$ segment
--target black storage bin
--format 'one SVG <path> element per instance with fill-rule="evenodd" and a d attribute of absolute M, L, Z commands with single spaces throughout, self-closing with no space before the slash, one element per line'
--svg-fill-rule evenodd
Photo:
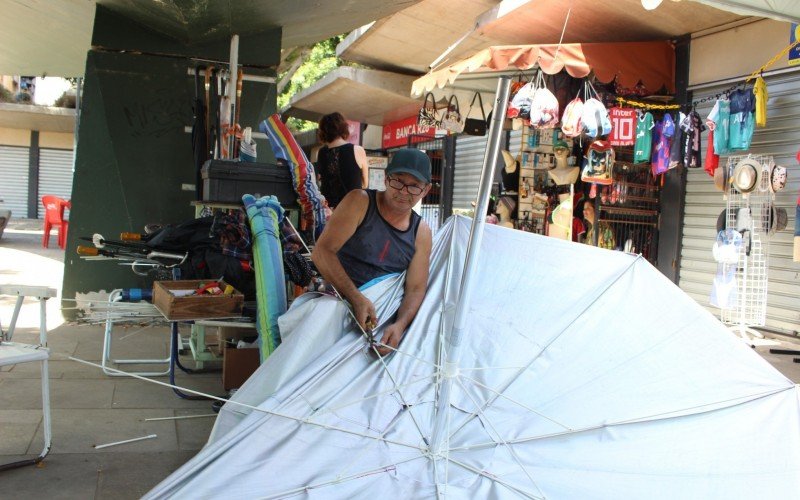
<path fill-rule="evenodd" d="M 230 203 L 241 203 L 243 194 L 251 194 L 255 196 L 262 196 L 275 195 L 284 208 L 292 208 L 297 206 L 297 196 L 293 187 L 291 175 L 287 167 L 274 164 L 244 162 L 225 160 L 208 160 L 203 166 L 201 172 L 203 183 L 203 201 Z"/>

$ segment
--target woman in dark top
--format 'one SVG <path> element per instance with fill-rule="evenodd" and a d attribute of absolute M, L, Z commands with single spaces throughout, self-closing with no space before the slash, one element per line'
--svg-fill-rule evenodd
<path fill-rule="evenodd" d="M 319 150 L 316 167 L 320 183 L 320 188 L 328 203 L 329 207 L 335 208 L 349 191 L 356 189 L 366 189 L 368 184 L 368 165 L 365 151 L 362 147 L 351 144 L 346 141 L 349 136 L 348 126 L 344 117 L 338 111 L 324 116 L 319 120 L 318 138 L 325 145 Z"/>

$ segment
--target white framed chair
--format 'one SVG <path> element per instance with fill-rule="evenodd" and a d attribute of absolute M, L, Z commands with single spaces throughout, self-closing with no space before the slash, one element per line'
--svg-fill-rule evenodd
<path fill-rule="evenodd" d="M 47 347 L 46 300 L 57 296 L 56 289 L 47 287 L 16 285 L 0 285 L 0 296 L 13 296 L 17 297 L 11 320 L 7 330 L 3 330 L 0 322 L 0 366 L 6 366 L 30 362 L 41 362 L 42 396 L 43 423 L 44 433 L 44 446 L 42 452 L 35 458 L 0 465 L 0 471 L 39 463 L 47 456 L 51 447 L 51 429 L 49 375 L 48 369 L 49 351 Z M 12 338 L 23 302 L 26 297 L 34 298 L 40 302 L 40 344 L 25 344 L 12 342 Z"/>
<path fill-rule="evenodd" d="M 109 309 L 109 315 L 106 320 L 104 334 L 101 364 L 103 372 L 107 375 L 116 377 L 129 376 L 125 373 L 121 373 L 114 371 L 108 370 L 110 364 L 123 365 L 127 364 L 148 365 L 164 365 L 164 371 L 128 371 L 131 373 L 142 376 L 167 376 L 170 372 L 171 354 L 165 358 L 149 359 L 129 359 L 113 358 L 111 353 L 112 345 L 112 334 L 115 322 L 110 313 L 112 309 Z M 123 301 L 123 289 L 115 289 L 109 294 L 108 304 Z M 172 353 L 172 343 L 174 340 L 172 335 L 170 335 L 170 346 L 169 353 Z M 136 315 L 132 313 L 129 318 L 132 322 L 137 319 Z M 158 321 L 160 325 L 164 321 Z"/>

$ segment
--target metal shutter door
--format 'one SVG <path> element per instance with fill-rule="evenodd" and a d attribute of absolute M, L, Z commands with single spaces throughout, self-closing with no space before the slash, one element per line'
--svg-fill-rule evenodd
<path fill-rule="evenodd" d="M 477 136 L 459 135 L 456 142 L 456 154 L 454 174 L 453 209 L 473 209 L 471 203 L 476 202 L 487 141 L 487 136 Z"/>
<path fill-rule="evenodd" d="M 40 200 L 43 195 L 54 195 L 64 199 L 70 199 L 72 190 L 73 170 L 73 150 L 51 149 L 42 148 L 40 151 L 40 162 L 38 191 Z M 38 202 L 38 218 L 44 218 L 44 208 L 42 204 Z"/>
<path fill-rule="evenodd" d="M 29 147 L 0 146 L 0 201 L 0 207 L 11 210 L 13 218 L 27 218 L 28 181 L 29 161 Z"/>
<path fill-rule="evenodd" d="M 796 126 L 800 118 L 800 71 L 766 78 L 769 97 L 767 127 L 755 129 L 750 152 L 756 154 L 773 155 L 776 163 L 788 167 L 787 187 L 776 195 L 775 206 L 785 208 L 788 215 L 788 228 L 773 235 L 770 240 L 766 328 L 786 333 L 796 333 L 800 328 L 800 264 L 792 262 L 792 251 L 796 201 L 800 187 L 800 174 L 795 157 L 800 143 L 800 129 Z M 721 193 L 714 188 L 713 180 L 703 169 L 691 169 L 688 175 L 679 286 L 718 318 L 720 310 L 708 304 L 708 300 L 717 265 L 710 253 L 716 236 L 715 229 L 717 217 L 726 206 Z M 728 85 L 696 91 L 693 100 L 712 96 L 726 89 Z M 712 101 L 698 106 L 697 110 L 704 120 L 713 105 Z M 707 132 L 703 137 L 703 160 L 708 136 Z M 721 155 L 719 165 L 725 165 L 727 158 Z"/>

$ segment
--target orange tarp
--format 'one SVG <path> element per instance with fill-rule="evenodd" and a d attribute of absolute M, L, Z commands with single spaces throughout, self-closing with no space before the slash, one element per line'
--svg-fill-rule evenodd
<path fill-rule="evenodd" d="M 652 92 L 664 86 L 671 92 L 675 89 L 675 57 L 674 46 L 668 41 L 651 42 L 589 43 L 534 45 L 495 46 L 484 49 L 469 57 L 439 70 L 427 74 L 414 81 L 411 95 L 420 95 L 425 92 L 451 84 L 463 73 L 500 71 L 515 68 L 525 71 L 538 65 L 546 74 L 555 74 L 564 69 L 573 77 L 581 78 L 593 73 L 601 82 L 609 82 L 615 79 L 624 87 L 633 87 L 640 81 Z"/>

